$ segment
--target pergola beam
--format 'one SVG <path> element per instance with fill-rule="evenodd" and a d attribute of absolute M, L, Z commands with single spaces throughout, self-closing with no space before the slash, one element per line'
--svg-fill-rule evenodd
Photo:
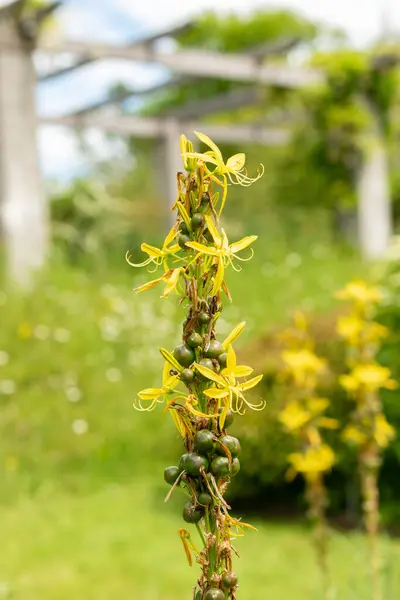
<path fill-rule="evenodd" d="M 106 132 L 121 135 L 129 135 L 146 139 L 152 139 L 163 138 L 168 135 L 171 127 L 171 119 L 146 118 L 141 116 L 129 115 L 118 116 L 93 113 L 95 114 L 78 114 L 59 117 L 50 117 L 40 119 L 41 124 L 62 126 L 80 129 L 100 129 Z M 213 124 L 206 124 L 193 121 L 179 123 L 179 129 L 181 133 L 190 134 L 195 130 L 201 130 L 220 143 L 255 143 L 278 146 L 286 144 L 290 138 L 290 131 L 283 129 L 260 127 L 256 125 L 237 125 L 233 126 Z"/>
<path fill-rule="evenodd" d="M 185 81 L 185 78 L 178 77 L 174 77 L 166 81 L 148 88 L 142 89 L 128 88 L 120 91 L 121 92 L 114 95 L 110 94 L 106 97 L 100 100 L 74 112 L 73 115 L 81 115 L 90 113 L 114 104 L 120 104 L 127 100 L 136 96 L 142 96 L 153 93 Z"/>
<path fill-rule="evenodd" d="M 161 31 L 141 39 L 137 40 L 132 40 L 127 47 L 133 48 L 138 45 L 143 45 L 150 46 L 160 39 L 168 37 L 172 37 L 189 30 L 194 26 L 193 21 L 188 22 L 166 30 Z M 89 57 L 83 57 L 74 64 L 61 68 L 39 76 L 39 81 L 42 82 L 47 81 L 74 71 L 81 67 L 95 62 L 99 58 Z"/>
<path fill-rule="evenodd" d="M 254 57 L 242 54 L 228 54 L 199 50 L 189 50 L 166 53 L 152 47 L 145 43 L 138 43 L 133 46 L 119 46 L 101 43 L 88 43 L 68 41 L 52 42 L 44 40 L 38 43 L 38 49 L 52 53 L 67 53 L 79 55 L 86 60 L 107 59 L 121 59 L 135 61 L 157 63 L 180 74 L 199 77 L 207 77 L 234 81 L 253 82 L 287 88 L 297 88 L 320 83 L 324 81 L 324 75 L 320 72 L 313 69 L 280 64 L 269 64 L 263 65 Z"/>

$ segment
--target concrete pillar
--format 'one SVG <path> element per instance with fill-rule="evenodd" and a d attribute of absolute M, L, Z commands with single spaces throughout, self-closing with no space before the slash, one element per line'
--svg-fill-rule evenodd
<path fill-rule="evenodd" d="M 27 284 L 33 270 L 41 266 L 45 259 L 48 246 L 48 210 L 43 191 L 39 163 L 36 137 L 37 129 L 37 121 L 35 105 L 35 89 L 36 79 L 31 57 L 31 49 L 21 36 L 14 15 L 9 11 L 0 11 L 0 212 L 3 235 L 6 249 L 8 273 L 14 280 L 23 285 Z"/>
<path fill-rule="evenodd" d="M 389 180 L 387 151 L 383 137 L 377 134 L 371 142 L 366 152 L 364 163 L 359 176 L 358 187 L 358 230 L 359 242 L 362 255 L 368 259 L 379 259 L 384 255 L 388 247 L 393 228 L 391 208 L 390 203 Z"/>

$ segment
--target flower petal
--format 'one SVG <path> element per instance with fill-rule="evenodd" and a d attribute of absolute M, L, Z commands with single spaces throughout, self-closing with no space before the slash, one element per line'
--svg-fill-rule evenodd
<path fill-rule="evenodd" d="M 190 217 L 189 216 L 183 204 L 179 201 L 178 201 L 176 205 L 179 212 L 189 231 L 191 231 L 192 230 Z"/>
<path fill-rule="evenodd" d="M 167 362 L 172 366 L 179 372 L 183 371 L 184 367 L 178 363 L 178 362 L 170 352 L 163 348 L 162 349 L 161 347 L 160 352 Z"/>
<path fill-rule="evenodd" d="M 223 398 L 229 395 L 229 391 L 226 389 L 221 389 L 214 387 L 212 387 L 204 391 L 204 394 L 209 397 L 218 399 Z"/>
<path fill-rule="evenodd" d="M 234 171 L 234 172 L 242 170 L 245 164 L 245 162 L 246 158 L 244 153 L 239 153 L 232 156 L 227 160 L 226 165 L 227 168 Z"/>
<path fill-rule="evenodd" d="M 163 251 L 158 248 L 157 248 L 146 243 L 142 243 L 141 246 L 141 250 L 146 253 L 151 257 L 161 257 L 164 255 Z"/>
<path fill-rule="evenodd" d="M 186 245 L 188 247 L 194 249 L 203 254 L 209 255 L 212 256 L 218 256 L 217 249 L 213 247 L 208 247 L 198 242 L 187 242 Z"/>
<path fill-rule="evenodd" d="M 221 163 L 214 158 L 214 157 L 204 153 L 191 152 L 187 152 L 182 156 L 185 158 L 190 158 L 199 159 L 205 162 L 212 162 L 210 163 L 217 165 L 215 166 L 219 166 Z"/>
<path fill-rule="evenodd" d="M 218 266 L 217 271 L 214 277 L 214 282 L 211 294 L 215 296 L 221 288 L 224 278 L 224 271 L 225 271 L 223 258 L 221 256 L 218 261 Z"/>
<path fill-rule="evenodd" d="M 165 280 L 165 276 L 164 276 L 157 279 L 151 281 L 140 286 L 136 288 L 134 288 L 134 291 L 137 293 L 150 289 L 162 281 L 163 281 Z"/>
<path fill-rule="evenodd" d="M 226 382 L 221 376 L 217 374 L 212 370 L 197 363 L 194 364 L 195 369 L 199 371 L 203 376 L 215 382 L 224 387 L 226 387 Z"/>
<path fill-rule="evenodd" d="M 248 236 L 244 238 L 243 238 L 237 242 L 234 243 L 230 245 L 230 250 L 232 254 L 235 254 L 240 251 L 251 245 L 252 243 L 258 239 L 258 236 Z"/>
<path fill-rule="evenodd" d="M 166 249 L 166 253 L 167 252 L 170 254 L 175 254 L 181 250 L 182 248 L 178 245 L 180 244 L 175 244 Z"/>
<path fill-rule="evenodd" d="M 223 159 L 222 154 L 218 146 L 206 135 L 202 133 L 195 131 L 194 132 L 195 134 L 201 142 L 202 142 L 214 151 L 215 157 L 218 161 L 218 158 L 223 163 Z"/>
<path fill-rule="evenodd" d="M 229 345 L 227 352 L 227 366 L 226 368 L 229 374 L 229 375 L 233 375 L 236 368 L 237 363 L 236 359 L 236 355 L 233 349 L 232 345 Z"/>
<path fill-rule="evenodd" d="M 146 388 L 138 393 L 139 398 L 143 400 L 149 400 L 156 399 L 163 395 L 164 393 L 164 389 L 162 388 Z"/>
<path fill-rule="evenodd" d="M 254 369 L 250 367 L 245 365 L 240 365 L 235 368 L 234 373 L 235 377 L 246 377 L 250 376 Z"/>
<path fill-rule="evenodd" d="M 222 343 L 222 346 L 226 349 L 227 349 L 229 345 L 233 343 L 241 334 L 243 331 L 247 322 L 243 321 L 236 326 Z"/>
<path fill-rule="evenodd" d="M 164 298 L 168 296 L 176 287 L 178 283 L 180 275 L 182 271 L 182 268 L 175 268 L 177 269 L 173 269 L 172 273 L 167 280 L 167 284 L 163 294 L 162 293 L 161 298 Z"/>
<path fill-rule="evenodd" d="M 175 227 L 175 225 L 174 225 L 169 232 L 166 237 L 163 244 L 163 250 L 176 238 L 177 234 Z"/>
<path fill-rule="evenodd" d="M 245 382 L 240 383 L 238 386 L 239 389 L 243 391 L 250 389 L 254 387 L 262 380 L 263 376 L 263 374 L 260 375 L 255 377 Z"/>
<path fill-rule="evenodd" d="M 205 215 L 205 217 L 208 229 L 210 232 L 212 236 L 217 247 L 221 247 L 222 245 L 222 238 L 217 229 L 212 218 L 208 215 Z"/>

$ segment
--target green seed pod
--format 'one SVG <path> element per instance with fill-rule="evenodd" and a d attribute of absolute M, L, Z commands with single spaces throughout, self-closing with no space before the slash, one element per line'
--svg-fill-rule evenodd
<path fill-rule="evenodd" d="M 219 364 L 220 364 L 221 368 L 226 368 L 227 364 L 227 352 L 224 351 L 224 352 L 219 355 L 217 359 Z"/>
<path fill-rule="evenodd" d="M 198 523 L 203 516 L 204 512 L 204 508 L 200 506 L 194 506 L 191 502 L 187 502 L 184 507 L 182 515 L 185 522 L 190 523 Z"/>
<path fill-rule="evenodd" d="M 165 482 L 171 485 L 173 485 L 178 477 L 180 473 L 180 469 L 176 466 L 168 466 L 164 471 L 164 478 Z"/>
<path fill-rule="evenodd" d="M 210 469 L 214 476 L 219 477 L 224 477 L 229 475 L 230 473 L 229 461 L 227 457 L 220 456 L 213 459 L 210 466 Z"/>
<path fill-rule="evenodd" d="M 203 429 L 198 431 L 195 435 L 194 440 L 194 445 L 197 450 L 202 454 L 207 454 L 213 452 L 214 448 L 214 444 L 215 438 L 214 434 L 208 429 Z"/>
<path fill-rule="evenodd" d="M 195 377 L 195 373 L 192 369 L 186 368 L 180 373 L 180 379 L 185 383 L 191 383 L 193 382 Z"/>
<path fill-rule="evenodd" d="M 188 250 L 185 243 L 190 241 L 190 237 L 188 235 L 182 234 L 178 236 L 178 242 L 179 246 L 183 249 Z"/>
<path fill-rule="evenodd" d="M 198 364 L 208 368 L 214 371 L 214 366 L 210 358 L 203 358 L 198 361 Z M 198 371 L 198 376 L 201 381 L 207 381 L 209 380 L 205 377 L 199 372 Z"/>
<path fill-rule="evenodd" d="M 235 587 L 237 584 L 237 575 L 232 571 L 228 572 L 226 572 L 222 574 L 222 576 L 221 580 L 223 585 L 226 589 L 230 589 Z"/>
<path fill-rule="evenodd" d="M 192 452 L 187 455 L 184 461 L 184 469 L 190 476 L 195 477 L 200 476 L 200 469 L 203 467 L 206 472 L 210 463 L 206 457 L 196 453 Z"/>
<path fill-rule="evenodd" d="M 219 588 L 212 588 L 208 589 L 204 596 L 204 600 L 225 600 L 225 595 L 223 591 Z"/>
<path fill-rule="evenodd" d="M 198 321 L 200 325 L 207 325 L 210 321 L 210 316 L 205 312 L 201 312 L 198 317 Z"/>
<path fill-rule="evenodd" d="M 191 220 L 191 224 L 193 229 L 198 229 L 203 227 L 205 223 L 205 219 L 203 214 L 199 213 L 195 213 L 192 217 Z"/>
<path fill-rule="evenodd" d="M 203 341 L 203 340 L 202 336 L 198 333 L 194 332 L 192 332 L 187 339 L 186 342 L 190 347 L 195 348 L 202 345 Z"/>
<path fill-rule="evenodd" d="M 209 505 L 212 503 L 212 496 L 207 492 L 202 492 L 198 495 L 197 499 L 199 503 L 199 504 L 208 506 Z"/>
<path fill-rule="evenodd" d="M 219 438 L 219 441 L 226 446 L 231 453 L 232 458 L 240 455 L 241 449 L 240 443 L 238 439 L 232 436 L 228 435 L 224 435 Z M 224 456 L 225 454 L 223 447 L 217 444 L 216 449 L 217 453 Z"/>
<path fill-rule="evenodd" d="M 187 235 L 189 234 L 189 231 L 185 222 L 183 220 L 179 225 L 179 230 L 182 234 Z"/>
<path fill-rule="evenodd" d="M 189 367 L 195 360 L 195 354 L 192 348 L 191 348 L 185 344 L 181 344 L 175 348 L 174 353 L 173 352 L 174 357 L 181 365 L 185 367 Z"/>
<path fill-rule="evenodd" d="M 207 358 L 216 358 L 225 351 L 221 343 L 215 340 L 211 340 L 209 345 L 204 354 Z"/>
<path fill-rule="evenodd" d="M 240 471 L 240 462 L 238 458 L 236 456 L 234 459 L 233 457 L 231 468 L 231 475 L 234 476 Z"/>
<path fill-rule="evenodd" d="M 187 458 L 189 455 L 189 453 L 184 453 L 181 457 L 178 464 L 178 468 L 180 472 L 184 471 L 185 469 L 185 462 Z"/>

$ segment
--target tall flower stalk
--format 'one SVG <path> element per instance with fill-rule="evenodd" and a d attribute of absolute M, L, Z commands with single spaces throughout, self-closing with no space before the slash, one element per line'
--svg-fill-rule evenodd
<path fill-rule="evenodd" d="M 393 389 L 398 386 L 391 376 L 390 371 L 376 362 L 376 356 L 382 340 L 389 334 L 385 327 L 374 321 L 374 311 L 381 298 L 380 290 L 361 281 L 353 281 L 336 294 L 337 298 L 350 302 L 350 311 L 348 315 L 340 317 L 337 324 L 337 331 L 347 344 L 347 361 L 350 372 L 340 377 L 340 382 L 354 404 L 349 422 L 343 431 L 344 439 L 357 448 L 357 453 L 363 505 L 363 517 L 369 544 L 370 568 L 372 584 L 372 600 L 383 600 L 380 573 L 381 561 L 378 540 L 380 515 L 379 510 L 379 499 L 378 478 L 382 457 L 382 449 L 386 447 L 395 436 L 395 430 L 387 421 L 380 398 L 379 390 L 384 389 Z"/>
<path fill-rule="evenodd" d="M 200 565 L 201 572 L 193 589 L 193 600 L 236 600 L 237 580 L 232 563 L 233 548 L 232 540 L 251 526 L 232 516 L 224 496 L 230 480 L 240 469 L 239 457 L 241 449 L 239 440 L 227 433 L 235 414 L 243 415 L 247 409 L 262 410 L 265 401 L 250 401 L 245 394 L 262 380 L 262 375 L 252 377 L 253 368 L 245 365 L 238 365 L 233 345 L 244 329 L 245 323 L 239 323 L 225 339 L 218 341 L 216 329 L 222 306 L 223 295 L 231 299 L 224 275 L 228 266 L 240 271 L 239 262 L 252 258 L 252 248 L 244 257 L 242 252 L 250 247 L 258 236 L 250 236 L 231 244 L 219 222 L 228 192 L 228 179 L 232 184 L 249 185 L 261 175 L 251 179 L 244 170 L 245 154 L 237 154 L 224 162 L 219 148 L 206 135 L 196 132 L 197 137 L 209 148 L 204 154 L 194 152 L 192 144 L 182 134 L 180 144 L 185 172 L 177 174 L 177 198 L 173 208 L 177 214 L 176 221 L 160 249 L 145 243 L 140 247 L 148 257 L 137 265 L 127 256 L 128 262 L 134 267 L 149 266 L 152 273 L 160 268 L 163 273 L 135 290 L 141 292 L 158 285 L 163 285 L 162 299 L 173 293 L 186 310 L 181 343 L 174 350 L 160 349 L 164 362 L 160 387 L 142 390 L 134 404 L 139 411 L 151 411 L 161 404 L 171 416 L 181 437 L 184 451 L 177 464 L 165 469 L 164 479 L 171 487 L 166 499 L 179 487 L 187 496 L 182 515 L 185 524 L 195 524 L 194 532 L 184 527 L 178 531 L 190 566 L 194 560 Z"/>
<path fill-rule="evenodd" d="M 315 354 L 313 341 L 308 331 L 308 324 L 303 314 L 295 313 L 293 320 L 293 326 L 285 331 L 280 337 L 285 346 L 281 356 L 283 366 L 280 375 L 287 388 L 287 400 L 278 418 L 295 441 L 296 451 L 288 456 L 290 467 L 287 474 L 290 479 L 301 473 L 305 482 L 309 518 L 313 524 L 314 543 L 323 581 L 325 598 L 330 598 L 331 588 L 328 561 L 328 529 L 326 519 L 327 496 L 323 477 L 332 467 L 335 461 L 335 455 L 330 446 L 323 440 L 322 429 L 335 429 L 339 426 L 336 420 L 325 416 L 325 411 L 330 405 L 330 400 L 319 396 L 317 390 L 321 377 L 326 369 L 325 361 Z"/>

